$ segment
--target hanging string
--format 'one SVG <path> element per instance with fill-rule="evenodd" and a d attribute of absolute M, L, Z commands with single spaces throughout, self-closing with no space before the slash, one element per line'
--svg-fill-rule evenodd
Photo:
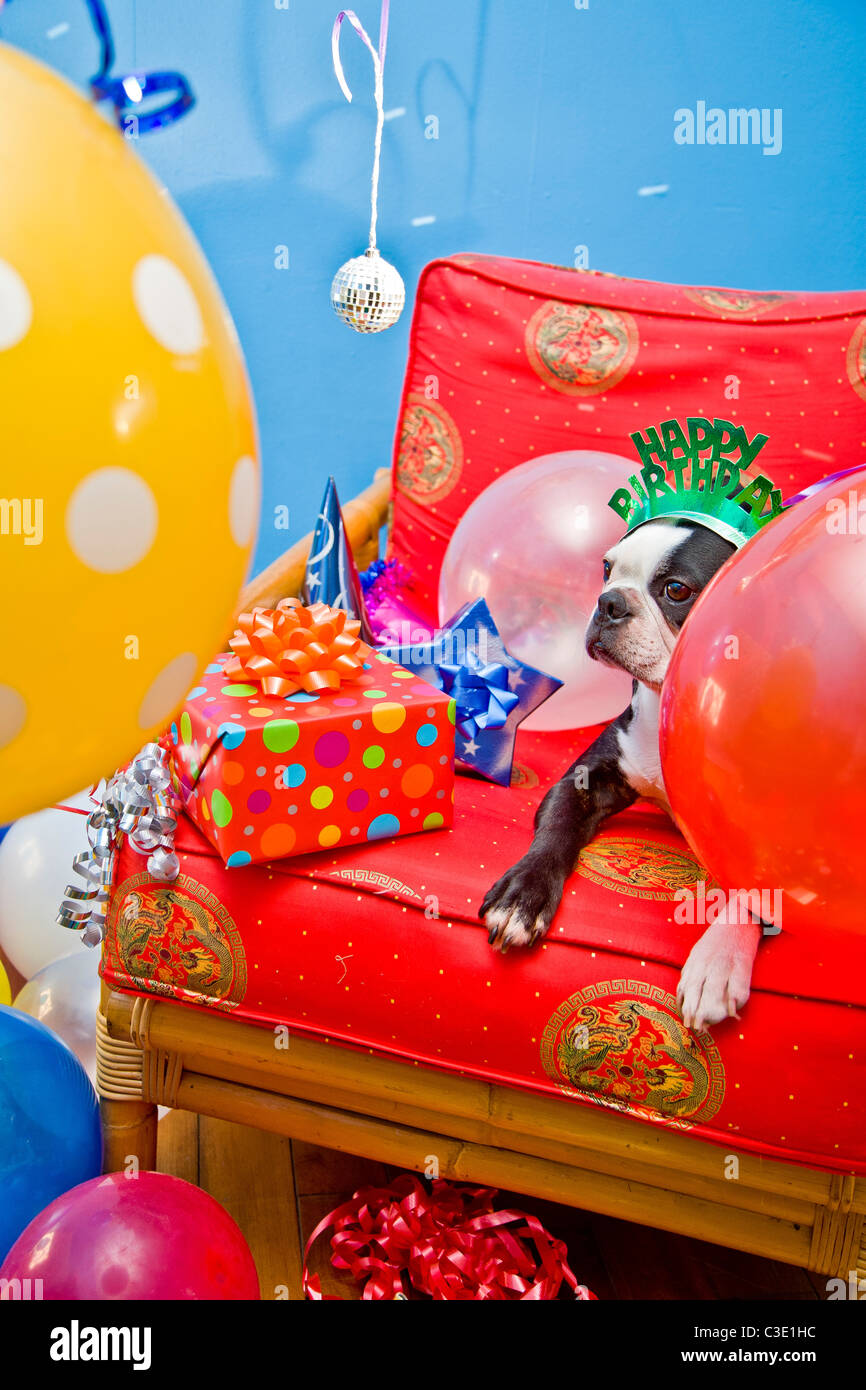
<path fill-rule="evenodd" d="M 378 191 L 381 147 L 384 121 L 384 87 L 383 82 L 388 26 L 390 0 L 382 0 L 380 19 L 378 50 L 374 47 L 367 33 L 353 10 L 340 11 L 335 20 L 332 32 L 332 56 L 335 73 L 346 100 L 351 103 L 353 98 L 345 78 L 340 57 L 339 46 L 341 26 L 344 19 L 348 21 L 370 53 L 374 69 L 374 97 L 377 115 L 371 183 L 371 217 L 369 246 L 371 250 L 376 251 L 376 232 L 378 212 Z"/>

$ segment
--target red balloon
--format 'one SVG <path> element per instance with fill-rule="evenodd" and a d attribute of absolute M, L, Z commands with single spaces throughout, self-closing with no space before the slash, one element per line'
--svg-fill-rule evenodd
<path fill-rule="evenodd" d="M 731 558 L 701 596 L 680 634 L 662 692 L 660 734 L 663 776 L 674 816 L 699 858 L 725 889 L 781 891 L 783 931 L 823 923 L 862 931 L 866 923 L 862 876 L 863 847 L 866 842 L 866 469 L 831 484 L 787 511 Z"/>
<path fill-rule="evenodd" d="M 10 1250 L 0 1269 L 0 1278 L 41 1280 L 44 1300 L 259 1300 L 259 1285 L 253 1257 L 239 1228 L 220 1204 L 202 1190 L 176 1177 L 143 1171 L 136 1176 L 113 1173 L 84 1182 L 60 1196 L 31 1221 Z"/>

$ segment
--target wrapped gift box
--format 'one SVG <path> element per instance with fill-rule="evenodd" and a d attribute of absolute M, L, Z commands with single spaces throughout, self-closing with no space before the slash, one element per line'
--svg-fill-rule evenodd
<path fill-rule="evenodd" d="M 338 689 L 276 697 L 264 695 L 260 684 L 227 678 L 223 669 L 232 658 L 227 653 L 211 663 L 171 729 L 172 759 L 185 809 L 230 867 L 448 826 L 452 823 L 454 764 L 454 706 L 450 698 L 381 654 L 371 654 L 358 678 L 342 682 Z"/>

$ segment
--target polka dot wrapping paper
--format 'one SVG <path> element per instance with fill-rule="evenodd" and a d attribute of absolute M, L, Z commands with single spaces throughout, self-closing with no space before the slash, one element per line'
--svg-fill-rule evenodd
<path fill-rule="evenodd" d="M 450 826 L 452 822 L 454 774 L 454 701 L 379 653 L 369 660 L 358 680 L 344 681 L 337 691 L 299 692 L 287 698 L 266 697 L 258 684 L 228 681 L 223 669 L 231 656 L 218 656 L 188 696 L 181 714 L 171 727 L 172 758 L 186 812 L 216 848 L 227 868 Z"/>

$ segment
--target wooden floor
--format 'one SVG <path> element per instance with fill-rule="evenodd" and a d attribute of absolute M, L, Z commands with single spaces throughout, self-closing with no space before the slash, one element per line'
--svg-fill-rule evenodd
<path fill-rule="evenodd" d="M 159 1168 L 203 1187 L 226 1207 L 244 1231 L 258 1266 L 262 1299 L 301 1298 L 302 1245 L 320 1219 L 362 1185 L 384 1184 L 397 1173 L 376 1162 L 290 1140 L 231 1123 L 176 1111 L 168 1113 L 159 1123 Z M 513 1194 L 502 1193 L 497 1204 L 535 1212 L 553 1235 L 565 1239 L 573 1272 L 601 1299 L 759 1299 L 816 1300 L 826 1297 L 825 1279 L 787 1265 L 629 1223 Z M 336 1274 L 329 1263 L 327 1233 L 313 1248 L 309 1267 L 320 1275 L 322 1292 L 348 1299 L 359 1298 L 359 1290 L 349 1276 Z"/>

